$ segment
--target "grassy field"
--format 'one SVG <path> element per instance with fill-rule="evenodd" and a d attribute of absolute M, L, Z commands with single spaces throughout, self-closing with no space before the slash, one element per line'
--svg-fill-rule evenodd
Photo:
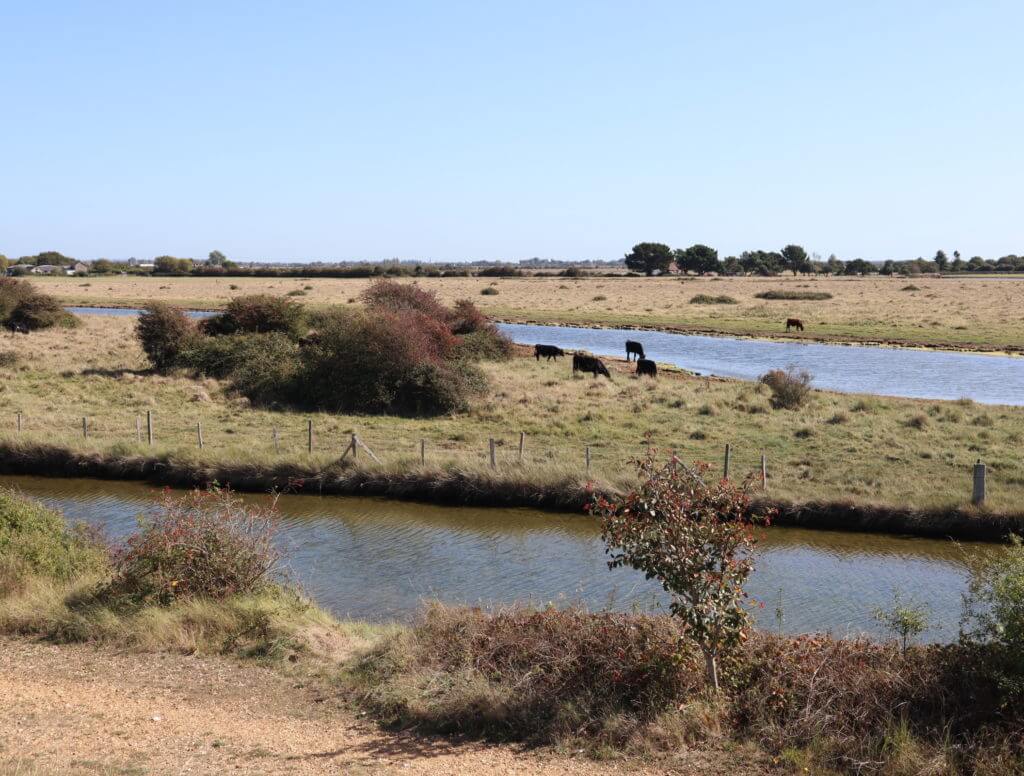
<path fill-rule="evenodd" d="M 605 277 L 585 278 L 533 277 L 529 278 L 424 278 L 415 282 L 436 292 L 446 302 L 468 297 L 490 315 L 502 320 L 644 328 L 840 341 L 864 341 L 917 346 L 1017 351 L 1024 346 L 1024 279 L 938 278 L 669 278 Z M 182 278 L 113 276 L 109 277 L 32 279 L 42 288 L 69 304 L 134 306 L 156 299 L 195 308 L 214 308 L 224 305 L 232 296 L 252 293 L 295 294 L 298 300 L 313 305 L 354 303 L 368 279 Z M 815 301 L 765 300 L 755 295 L 778 290 L 831 294 L 833 298 Z M 689 300 L 699 295 L 732 297 L 736 304 L 693 304 Z M 807 330 L 786 336 L 784 323 L 787 317 L 802 318 Z M 482 294 L 489 287 L 499 293 Z"/>
<path fill-rule="evenodd" d="M 1019 453 L 1024 435 L 1024 408 L 977 405 L 970 402 L 921 401 L 814 392 L 805 408 L 796 411 L 773 409 L 766 389 L 748 382 L 698 378 L 665 368 L 657 381 L 632 377 L 621 362 L 614 363 L 613 380 L 572 377 L 567 361 L 547 363 L 525 358 L 484 366 L 492 381 L 489 394 L 476 400 L 468 414 L 427 419 L 374 416 L 316 415 L 251 408 L 246 400 L 230 395 L 218 381 L 151 375 L 133 335 L 133 319 L 86 317 L 78 329 L 47 331 L 0 340 L 0 439 L 63 445 L 121 455 L 170 453 L 193 460 L 266 465 L 296 462 L 324 465 L 337 458 L 356 432 L 391 470 L 413 470 L 419 466 L 420 442 L 425 439 L 427 466 L 455 466 L 489 473 L 488 439 L 496 439 L 498 471 L 492 476 L 515 478 L 584 477 L 584 447 L 591 446 L 593 479 L 617 486 L 630 481 L 625 461 L 641 451 L 648 434 L 658 447 L 677 450 L 684 458 L 709 460 L 719 472 L 725 443 L 733 445 L 733 477 L 759 469 L 761 452 L 768 455 L 769 496 L 799 500 L 839 500 L 924 507 L 963 505 L 970 497 L 971 466 L 979 457 L 989 465 L 989 505 L 996 510 L 1015 510 L 1024 500 L 1024 468 Z M 156 434 L 155 448 L 136 442 L 136 418 L 153 411 Z M 308 419 L 314 422 L 316 449 L 311 457 L 306 451 Z M 517 464 L 519 432 L 526 433 L 524 464 Z M 198 450 L 197 423 L 202 423 L 205 449 Z M 22 413 L 22 433 L 16 434 L 16 413 Z M 273 430 L 278 429 L 279 451 L 275 452 Z M 82 418 L 87 417 L 88 439 L 83 435 Z"/>

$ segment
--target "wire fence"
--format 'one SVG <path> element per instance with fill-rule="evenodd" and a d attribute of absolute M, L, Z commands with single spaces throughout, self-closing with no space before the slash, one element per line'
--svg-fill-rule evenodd
<path fill-rule="evenodd" d="M 351 419 L 327 415 L 282 415 L 280 422 L 266 423 L 266 417 L 244 421 L 228 412 L 208 413 L 191 423 L 178 415 L 165 416 L 156 410 L 142 414 L 124 413 L 88 416 L 69 413 L 36 414 L 16 413 L 0 425 L 0 437 L 11 440 L 77 447 L 83 444 L 139 454 L 171 450 L 220 451 L 238 456 L 277 457 L 321 463 L 342 459 L 384 465 L 458 466 L 507 470 L 513 467 L 542 467 L 559 472 L 615 479 L 629 474 L 629 461 L 643 453 L 648 443 L 640 438 L 633 445 L 604 441 L 599 435 L 591 440 L 557 440 L 549 436 L 533 439 L 524 431 L 509 431 L 491 436 L 404 431 L 399 435 L 384 428 L 350 428 Z M 683 459 L 708 461 L 713 475 L 735 479 L 749 478 L 767 493 L 774 478 L 772 452 L 745 445 L 717 444 L 687 439 L 677 444 L 658 445 L 664 453 L 673 452 Z M 953 467 L 963 472 L 962 486 L 957 486 L 964 503 L 985 504 L 993 483 L 993 470 L 982 461 L 961 456 Z M 1024 479 L 1010 473 L 999 482 L 1000 490 L 1018 490 Z M 789 465 L 777 474 L 791 480 L 794 476 Z M 914 468 L 908 464 L 905 477 L 914 477 Z"/>

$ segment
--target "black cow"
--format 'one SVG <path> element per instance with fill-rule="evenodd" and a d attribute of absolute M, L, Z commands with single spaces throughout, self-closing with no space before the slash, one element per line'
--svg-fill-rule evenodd
<path fill-rule="evenodd" d="M 786 331 L 789 332 L 791 327 L 795 328 L 799 331 L 804 331 L 804 325 L 801 319 L 793 318 L 788 318 L 786 322 Z"/>
<path fill-rule="evenodd" d="M 565 355 L 563 350 L 556 346 L 551 345 L 535 344 L 535 356 L 538 361 L 543 355 L 547 360 L 556 359 Z"/>
<path fill-rule="evenodd" d="M 631 356 L 634 355 L 639 359 L 645 359 L 645 354 L 644 349 L 641 343 L 627 339 L 626 344 L 627 362 L 631 360 Z"/>
<path fill-rule="evenodd" d="M 656 363 L 652 360 L 642 358 L 636 361 L 636 370 L 635 374 L 638 376 L 647 375 L 651 377 L 657 377 L 657 368 Z"/>
<path fill-rule="evenodd" d="M 611 380 L 610 374 L 603 362 L 598 358 L 593 356 L 578 354 L 573 354 L 573 375 L 578 371 L 591 373 L 595 378 L 599 375 L 603 375 Z"/>
<path fill-rule="evenodd" d="M 21 334 L 28 335 L 30 330 L 26 324 L 21 322 L 10 322 L 8 325 L 12 335 Z"/>

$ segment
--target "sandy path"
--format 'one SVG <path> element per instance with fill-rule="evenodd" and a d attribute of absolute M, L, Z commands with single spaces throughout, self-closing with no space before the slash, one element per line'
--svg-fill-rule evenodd
<path fill-rule="evenodd" d="M 56 646 L 22 640 L 0 639 L 0 773 L 218 774 L 223 773 L 300 774 L 613 774 L 645 772 L 637 763 L 602 764 L 586 759 L 474 743 L 458 744 L 441 739 L 384 733 L 344 708 L 340 698 L 260 666 L 225 659 L 161 654 L 125 654 L 83 646 Z M 689 752 L 647 773 L 751 773 L 740 754 Z"/>

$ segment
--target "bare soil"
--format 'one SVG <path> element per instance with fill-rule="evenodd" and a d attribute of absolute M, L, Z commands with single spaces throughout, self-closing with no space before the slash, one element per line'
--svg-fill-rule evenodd
<path fill-rule="evenodd" d="M 737 776 L 767 772 L 764 759 L 745 750 L 680 751 L 667 760 L 652 764 L 631 760 L 600 762 L 575 754 L 491 745 L 383 731 L 350 709 L 340 691 L 297 671 L 290 676 L 260 665 L 223 658 L 178 655 L 123 653 L 87 646 L 60 646 L 21 639 L 0 639 L 0 774 L 212 774 L 235 773 L 284 774 L 653 774 L 730 773 Z"/>

